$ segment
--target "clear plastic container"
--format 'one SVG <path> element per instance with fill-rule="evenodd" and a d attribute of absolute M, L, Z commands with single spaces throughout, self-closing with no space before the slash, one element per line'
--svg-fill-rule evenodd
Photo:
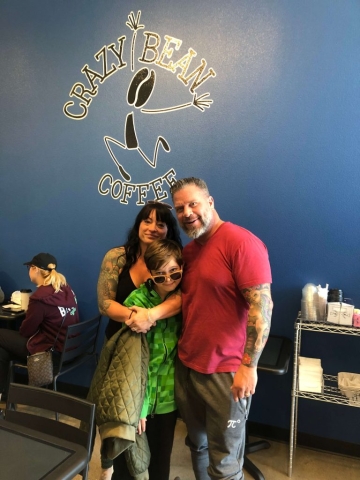
<path fill-rule="evenodd" d="M 314 321 L 322 322 L 326 320 L 326 310 L 328 290 L 328 284 L 323 288 L 319 285 L 317 286 L 311 283 L 309 283 L 304 286 L 302 290 L 301 313 L 302 318 L 309 321 L 316 322 Z"/>

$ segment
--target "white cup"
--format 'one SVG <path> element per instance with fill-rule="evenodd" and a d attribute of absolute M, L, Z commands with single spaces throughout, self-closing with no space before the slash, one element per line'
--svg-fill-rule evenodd
<path fill-rule="evenodd" d="M 21 308 L 26 311 L 27 311 L 29 302 L 29 299 L 31 294 L 31 290 L 22 290 L 21 293 Z"/>

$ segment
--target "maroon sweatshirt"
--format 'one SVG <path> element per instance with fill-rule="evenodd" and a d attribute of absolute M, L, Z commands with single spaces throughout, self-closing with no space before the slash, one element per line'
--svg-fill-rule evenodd
<path fill-rule="evenodd" d="M 67 326 L 78 323 L 79 319 L 77 301 L 74 293 L 69 285 L 61 287 L 60 291 L 56 293 L 52 285 L 46 286 L 39 286 L 35 292 L 30 296 L 28 308 L 25 318 L 20 327 L 20 333 L 23 337 L 28 338 L 27 348 L 30 354 L 38 353 L 49 349 L 54 346 L 54 342 L 57 335 L 59 333 L 55 346 L 55 350 L 61 352 L 63 348 Z M 59 332 L 61 324 L 65 316 L 64 322 Z"/>

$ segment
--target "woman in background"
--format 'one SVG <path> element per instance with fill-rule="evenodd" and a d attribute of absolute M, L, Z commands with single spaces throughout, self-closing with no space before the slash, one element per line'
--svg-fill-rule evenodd
<path fill-rule="evenodd" d="M 26 361 L 27 356 L 48 350 L 53 347 L 55 351 L 62 352 L 67 328 L 68 326 L 79 322 L 77 302 L 75 295 L 64 276 L 56 271 L 57 263 L 55 257 L 48 253 L 39 253 L 30 261 L 23 264 L 28 266 L 30 280 L 37 286 L 37 290 L 30 296 L 29 303 L 25 318 L 20 327 L 19 332 L 6 329 L 0 329 L 0 394 L 4 394 L 7 384 L 7 378 L 10 360 L 16 360 Z"/>

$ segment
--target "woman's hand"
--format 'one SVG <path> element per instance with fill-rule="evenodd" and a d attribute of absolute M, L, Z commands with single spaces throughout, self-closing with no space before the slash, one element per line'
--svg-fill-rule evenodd
<path fill-rule="evenodd" d="M 149 331 L 151 327 L 156 325 L 156 321 L 159 321 L 180 313 L 181 309 L 181 291 L 177 290 L 162 303 L 150 309 L 148 309 L 136 306 L 130 306 L 128 309 L 134 311 L 125 322 L 133 331 L 140 333 L 145 333 Z"/>
<path fill-rule="evenodd" d="M 129 317 L 125 322 L 134 332 L 139 333 L 145 333 L 149 331 L 151 327 L 157 324 L 152 320 L 150 311 L 152 310 L 136 306 L 129 307 L 130 312 Z"/>
<path fill-rule="evenodd" d="M 141 418 L 139 421 L 137 431 L 138 434 L 140 435 L 144 432 L 146 431 L 146 418 Z"/>

